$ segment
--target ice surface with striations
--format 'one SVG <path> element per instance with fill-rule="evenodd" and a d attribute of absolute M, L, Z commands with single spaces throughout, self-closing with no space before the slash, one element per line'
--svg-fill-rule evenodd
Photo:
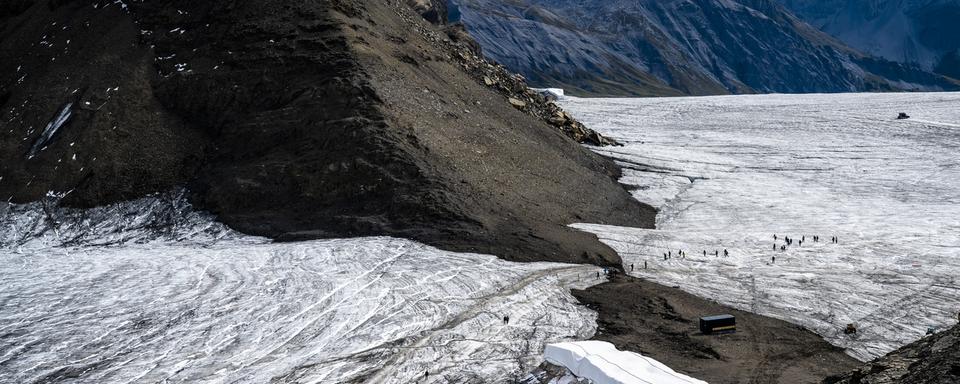
<path fill-rule="evenodd" d="M 627 145 L 597 149 L 601 153 L 614 158 L 626 168 L 621 182 L 635 187 L 634 197 L 659 209 L 656 231 L 584 224 L 576 227 L 594 232 L 620 253 L 626 264 L 649 265 L 648 269 L 635 268 L 633 274 L 739 308 L 793 322 L 815 331 L 861 360 L 876 357 L 923 336 L 927 329 L 953 325 L 960 307 L 960 101 L 959 93 L 769 95 L 651 99 L 562 99 L 561 104 L 590 127 Z M 849 323 L 857 324 L 859 333 L 848 336 L 841 331 Z M 662 258 L 664 253 L 684 250 L 685 257 Z M 898 112 L 906 112 L 914 118 L 897 121 Z M 784 236 L 794 239 L 791 245 L 784 244 Z"/>
<path fill-rule="evenodd" d="M 192 209 L 180 193 L 87 210 L 58 209 L 54 201 L 0 207 L 0 225 L 0 382 L 113 383 L 170 382 L 287 382 L 322 383 L 363 381 L 372 383 L 445 382 L 507 382 L 522 376 L 543 362 L 542 351 L 547 343 L 590 337 L 595 332 L 597 314 L 578 304 L 568 290 L 598 283 L 596 267 L 548 263 L 510 263 L 489 255 L 447 252 L 408 240 L 380 237 L 278 244 L 239 234 Z"/>

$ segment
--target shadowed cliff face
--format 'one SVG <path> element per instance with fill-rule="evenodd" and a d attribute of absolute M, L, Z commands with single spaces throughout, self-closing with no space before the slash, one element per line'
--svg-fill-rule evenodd
<path fill-rule="evenodd" d="M 51 191 L 77 191 L 70 198 L 79 205 L 137 197 L 147 190 L 163 190 L 195 173 L 207 139 L 201 131 L 188 127 L 182 118 L 166 110 L 151 83 L 156 76 L 155 54 L 141 39 L 140 30 L 132 18 L 118 6 L 95 8 L 88 2 L 20 1 L 6 4 L 0 13 L 0 178 L 0 200 L 30 201 Z M 59 124 L 54 124 L 62 112 L 66 119 Z"/>
<path fill-rule="evenodd" d="M 616 182 L 618 168 L 569 139 L 604 141 L 567 117 L 547 125 L 558 110 L 505 71 L 475 56 L 475 45 L 460 33 L 423 18 L 438 12 L 435 5 L 404 1 L 322 1 L 240 0 L 209 2 L 159 0 L 131 4 L 90 1 L 23 1 L 0 12 L 0 196 L 14 202 L 34 201 L 52 191 L 69 193 L 64 201 L 73 206 L 94 206 L 187 185 L 195 203 L 241 231 L 285 240 L 364 235 L 396 235 L 452 249 L 493 253 L 513 259 L 616 263 L 617 256 L 591 236 L 567 228 L 566 224 L 583 221 L 652 226 L 654 210 L 635 202 Z"/>
<path fill-rule="evenodd" d="M 913 68 L 890 63 L 870 67 L 859 65 L 864 56 L 798 20 L 774 0 L 715 1 L 711 0 L 624 1 L 525 0 L 521 1 L 485 0 L 453 0 L 457 13 L 484 48 L 486 54 L 527 76 L 537 86 L 562 86 L 583 94 L 628 95 L 714 94 L 764 92 L 840 92 L 897 89 L 955 89 L 955 82 Z"/>
<path fill-rule="evenodd" d="M 896 62 L 911 63 L 947 76 L 960 77 L 960 64 L 956 63 L 955 55 L 960 46 L 960 0 L 917 0 L 895 1 L 861 0 L 854 1 L 792 0 L 783 0 L 784 4 L 804 20 L 861 51 Z"/>

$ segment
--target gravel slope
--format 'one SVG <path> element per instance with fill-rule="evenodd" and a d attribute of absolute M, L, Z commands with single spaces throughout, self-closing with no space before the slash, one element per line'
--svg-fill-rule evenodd
<path fill-rule="evenodd" d="M 373 235 L 403 236 L 450 249 L 495 254 L 515 260 L 549 260 L 617 264 L 615 253 L 590 235 L 565 227 L 578 220 L 650 227 L 655 211 L 635 201 L 616 182 L 620 172 L 613 163 L 581 147 L 575 140 L 602 142 L 565 118 L 552 125 L 557 109 L 529 91 L 521 80 L 471 54 L 474 43 L 444 26 L 432 25 L 403 1 L 328 0 L 312 2 L 277 0 L 210 2 L 169 0 L 129 3 L 107 1 L 27 2 L 0 12 L 0 181 L 0 199 L 16 202 L 36 201 L 51 192 L 66 193 L 65 205 L 91 207 L 188 186 L 195 204 L 242 232 L 284 240 Z M 69 119 L 45 140 L 45 127 L 70 102 Z"/>

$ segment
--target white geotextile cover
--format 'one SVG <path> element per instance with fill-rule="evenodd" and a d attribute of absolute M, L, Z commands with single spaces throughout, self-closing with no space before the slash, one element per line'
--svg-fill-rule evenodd
<path fill-rule="evenodd" d="M 547 346 L 544 353 L 546 362 L 566 368 L 579 377 L 588 379 L 597 384 L 706 384 L 706 382 L 678 373 L 665 365 L 651 358 L 632 352 L 619 350 L 610 343 L 599 341 L 583 341 L 579 342 L 566 342 L 551 344 Z"/>

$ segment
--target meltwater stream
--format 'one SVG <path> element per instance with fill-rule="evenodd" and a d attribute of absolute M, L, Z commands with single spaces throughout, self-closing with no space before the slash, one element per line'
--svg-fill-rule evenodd
<path fill-rule="evenodd" d="M 922 337 L 929 330 L 954 325 L 960 308 L 960 93 L 908 94 L 776 95 L 647 99 L 564 99 L 561 104 L 587 125 L 626 144 L 598 151 L 614 158 L 626 168 L 622 182 L 635 187 L 634 197 L 660 209 L 656 231 L 593 225 L 577 225 L 598 234 L 636 268 L 634 274 L 733 306 L 803 325 L 860 359 L 870 359 Z M 856 324 L 860 332 L 851 336 L 840 331 L 849 323 Z M 783 235 L 796 239 L 783 252 Z M 898 112 L 905 112 L 914 118 L 897 121 Z M 675 256 L 665 261 L 664 252 Z M 687 257 L 676 257 L 680 249 Z"/>

